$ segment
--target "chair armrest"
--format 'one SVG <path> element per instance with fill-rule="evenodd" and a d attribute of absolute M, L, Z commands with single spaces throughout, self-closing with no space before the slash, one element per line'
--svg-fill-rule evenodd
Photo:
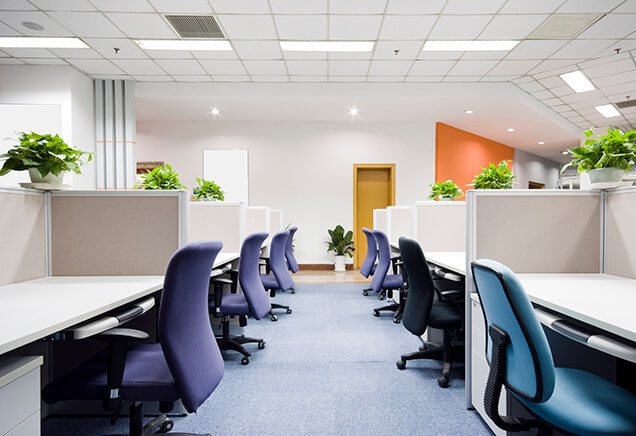
<path fill-rule="evenodd" d="M 465 291 L 461 290 L 441 290 L 443 291 L 438 291 L 438 297 L 439 295 L 441 301 L 447 301 L 456 302 L 461 301 L 464 299 Z"/>

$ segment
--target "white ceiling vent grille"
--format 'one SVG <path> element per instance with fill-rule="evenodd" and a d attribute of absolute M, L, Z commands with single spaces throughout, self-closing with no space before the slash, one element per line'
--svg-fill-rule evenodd
<path fill-rule="evenodd" d="M 225 39 L 225 37 L 214 17 L 210 15 L 164 15 L 167 20 L 179 35 L 184 38 L 197 38 L 220 39 Z"/>
<path fill-rule="evenodd" d="M 592 24 L 605 15 L 602 14 L 554 14 L 547 19 L 544 23 L 528 36 L 528 39 L 572 39 Z"/>

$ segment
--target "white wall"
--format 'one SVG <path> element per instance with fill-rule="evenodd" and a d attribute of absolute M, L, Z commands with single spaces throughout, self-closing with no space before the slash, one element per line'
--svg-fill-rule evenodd
<path fill-rule="evenodd" d="M 515 188 L 523 189 L 527 189 L 529 181 L 540 183 L 544 183 L 546 189 L 552 189 L 556 188 L 560 168 L 560 164 L 536 155 L 515 148 L 515 153 L 513 161 L 513 172 L 516 176 L 515 183 Z"/>
<path fill-rule="evenodd" d="M 296 237 L 296 252 L 300 263 L 332 263 L 332 257 L 326 253 L 325 241 L 328 229 L 340 223 L 347 228 L 353 227 L 353 163 L 396 163 L 396 204 L 405 204 L 426 198 L 427 186 L 434 180 L 434 123 L 360 123 L 355 121 L 338 123 L 233 123 L 227 122 L 137 123 L 137 160 L 159 160 L 168 162 L 181 174 L 182 182 L 191 189 L 195 184 L 195 178 L 203 173 L 203 149 L 249 149 L 249 195 L 251 204 L 267 206 L 285 211 L 285 221 L 300 227 Z"/>

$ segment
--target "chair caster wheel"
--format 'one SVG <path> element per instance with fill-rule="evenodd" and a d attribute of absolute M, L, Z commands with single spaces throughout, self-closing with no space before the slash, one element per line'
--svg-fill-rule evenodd
<path fill-rule="evenodd" d="M 401 321 L 401 319 L 399 318 L 394 318 L 393 321 L 395 324 L 399 324 Z"/>
<path fill-rule="evenodd" d="M 381 316 L 380 315 L 379 311 L 375 310 L 373 310 L 373 316 L 377 317 Z"/>
<path fill-rule="evenodd" d="M 368 296 L 368 291 L 364 290 L 365 291 L 362 291 L 363 296 L 366 296 L 364 297 Z"/>
<path fill-rule="evenodd" d="M 296 290 L 295 289 L 291 289 L 291 293 L 294 294 L 296 293 Z"/>
<path fill-rule="evenodd" d="M 440 377 L 439 379 L 438 377 L 438 382 L 439 386 L 443 388 L 447 388 L 449 385 L 449 378 L 447 377 Z"/>
<path fill-rule="evenodd" d="M 406 361 L 402 360 L 400 360 L 396 362 L 396 365 L 399 370 L 404 370 L 406 367 Z"/>
<path fill-rule="evenodd" d="M 380 294 L 379 296 L 378 294 L 378 300 L 380 300 L 380 301 L 384 300 L 384 295 Z"/>
<path fill-rule="evenodd" d="M 173 428 L 174 427 L 174 423 L 171 419 L 167 419 L 161 424 L 160 428 L 157 431 L 157 433 L 166 433 L 170 432 Z"/>
<path fill-rule="evenodd" d="M 241 364 L 244 365 L 248 365 L 250 361 L 249 357 L 243 357 L 241 360 Z"/>
<path fill-rule="evenodd" d="M 272 315 L 270 318 L 272 322 L 276 322 L 278 319 L 276 315 Z"/>
<path fill-rule="evenodd" d="M 259 341 L 258 344 L 258 349 L 264 349 L 266 345 L 266 342 L 264 341 Z"/>
<path fill-rule="evenodd" d="M 287 309 L 286 312 L 287 314 L 291 314 L 292 312 L 292 310 L 291 309 Z"/>

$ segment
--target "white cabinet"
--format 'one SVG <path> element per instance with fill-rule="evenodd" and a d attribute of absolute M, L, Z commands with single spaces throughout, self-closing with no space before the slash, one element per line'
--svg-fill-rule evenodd
<path fill-rule="evenodd" d="M 34 436 L 40 434 L 40 368 L 44 359 L 40 356 L 33 357 L 0 357 L 0 405 L 0 436 Z"/>

